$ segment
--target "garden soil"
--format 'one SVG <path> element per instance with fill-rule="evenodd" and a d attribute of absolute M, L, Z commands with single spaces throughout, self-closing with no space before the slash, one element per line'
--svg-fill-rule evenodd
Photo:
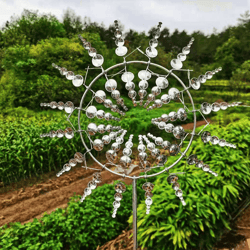
<path fill-rule="evenodd" d="M 16 190 L 13 190 L 0 194 L 0 227 L 11 222 L 21 222 L 21 224 L 33 221 L 34 218 L 41 218 L 46 210 L 48 214 L 49 214 L 57 208 L 65 208 L 68 206 L 69 198 L 75 195 L 83 195 L 85 189 L 90 180 L 92 180 L 92 176 L 95 171 L 89 169 L 87 170 L 81 167 L 75 167 L 68 172 L 63 174 L 58 178 L 55 171 L 49 179 L 38 184 L 34 184 L 33 186 L 26 186 Z M 103 182 L 97 186 L 100 186 L 106 183 L 110 184 L 115 180 L 121 180 L 122 178 L 106 170 L 101 172 Z M 138 175 L 141 171 L 137 166 L 132 173 L 134 175 Z M 124 182 L 127 184 L 132 184 L 132 180 L 125 177 Z M 94 164 L 90 167 L 100 169 L 100 165 Z M 16 187 L 13 184 L 13 189 Z"/>

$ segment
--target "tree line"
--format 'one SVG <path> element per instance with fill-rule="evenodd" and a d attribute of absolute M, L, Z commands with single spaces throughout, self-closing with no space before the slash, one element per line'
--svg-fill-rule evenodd
<path fill-rule="evenodd" d="M 73 10 L 69 9 L 64 13 L 61 23 L 53 14 L 40 14 L 36 11 L 24 10 L 21 16 L 10 20 L 5 23 L 0 31 L 0 84 L 1 88 L 0 95 L 0 106 L 9 102 L 9 105 L 33 107 L 30 103 L 42 97 L 46 99 L 53 98 L 52 90 L 57 91 L 57 96 L 79 98 L 63 84 L 52 68 L 50 63 L 55 63 L 83 75 L 86 73 L 85 67 L 91 64 L 91 60 L 82 47 L 77 35 L 82 34 L 92 43 L 94 48 L 108 59 L 105 63 L 106 67 L 123 60 L 115 55 L 114 51 L 116 47 L 114 35 L 115 27 L 113 23 L 108 27 L 91 21 L 87 16 L 83 19 L 75 14 Z M 237 26 L 229 26 L 219 33 L 215 29 L 212 34 L 206 35 L 200 31 L 195 31 L 191 34 L 175 29 L 172 34 L 167 27 L 162 27 L 158 47 L 159 55 L 154 61 L 168 68 L 170 60 L 175 58 L 188 43 L 193 36 L 195 40 L 185 63 L 185 68 L 192 68 L 197 76 L 220 66 L 224 69 L 212 79 L 228 79 L 250 81 L 249 71 L 250 67 L 250 13 L 247 11 L 239 17 Z M 138 32 L 132 29 L 124 34 L 125 44 L 130 52 L 139 46 L 145 51 L 149 41 L 152 37 L 156 27 L 152 27 L 147 34 L 143 32 Z M 124 31 L 124 25 L 119 21 L 119 25 Z M 36 91 L 46 91 L 42 96 Z M 51 85 L 58 84 L 56 89 Z M 140 55 L 133 58 L 140 59 Z M 95 75 L 90 73 L 90 78 Z"/>

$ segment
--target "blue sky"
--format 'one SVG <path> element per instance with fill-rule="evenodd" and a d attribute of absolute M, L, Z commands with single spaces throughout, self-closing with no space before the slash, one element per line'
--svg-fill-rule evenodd
<path fill-rule="evenodd" d="M 14 14 L 20 16 L 24 8 L 31 10 L 39 10 L 39 13 L 50 13 L 55 15 L 61 21 L 63 13 L 67 8 L 71 8 L 75 13 L 83 18 L 86 16 L 90 17 L 91 21 L 95 21 L 99 23 L 103 22 L 105 26 L 109 26 L 116 19 L 120 20 L 126 30 L 131 29 L 138 31 L 147 31 L 152 27 L 157 25 L 160 20 L 163 24 L 162 27 L 168 27 L 172 33 L 176 27 L 180 31 L 185 30 L 189 33 L 199 30 L 210 35 L 215 27 L 219 32 L 229 25 L 236 25 L 241 14 L 250 9 L 250 0 L 173 0 L 122 0 L 59 0 L 55 1 L 49 0 L 0 0 L 0 27 Z"/>

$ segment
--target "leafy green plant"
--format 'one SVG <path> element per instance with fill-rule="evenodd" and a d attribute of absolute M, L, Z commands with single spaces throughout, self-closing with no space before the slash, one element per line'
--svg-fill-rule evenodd
<path fill-rule="evenodd" d="M 245 61 L 239 68 L 237 68 L 232 74 L 232 76 L 230 80 L 234 81 L 247 82 L 249 85 L 250 79 L 250 60 Z"/>
<path fill-rule="evenodd" d="M 62 167 L 68 160 L 69 155 L 73 156 L 77 149 L 75 145 L 80 144 L 80 137 L 74 137 L 69 143 L 65 143 L 66 138 L 59 139 L 55 137 L 53 141 L 51 138 L 40 138 L 40 134 L 45 133 L 51 130 L 55 130 L 68 127 L 69 125 L 64 117 L 59 115 L 54 112 L 54 116 L 49 113 L 30 117 L 32 116 L 32 112 L 28 110 L 26 116 L 23 111 L 19 110 L 13 111 L 13 114 L 22 113 L 22 117 L 8 116 L 1 116 L 0 123 L 1 130 L 0 133 L 2 139 L 0 143 L 0 178 L 5 185 L 22 179 L 28 176 L 38 175 L 41 173 L 45 173 L 54 170 L 62 169 Z M 61 127 L 57 127 L 59 123 Z"/>
<path fill-rule="evenodd" d="M 175 172 L 186 172 L 186 175 L 179 175 L 179 181 L 187 205 L 183 207 L 168 183 L 165 175 L 158 176 L 155 184 L 153 200 L 150 215 L 145 215 L 146 204 L 143 201 L 138 208 L 138 236 L 139 244 L 150 249 L 166 249 L 170 250 L 183 249 L 209 249 L 215 243 L 224 227 L 230 228 L 228 213 L 233 212 L 240 197 L 244 197 L 244 190 L 248 189 L 250 181 L 249 162 L 249 150 L 250 138 L 249 119 L 243 119 L 239 121 L 226 126 L 228 127 L 212 126 L 209 130 L 212 135 L 216 135 L 237 145 L 237 149 L 223 148 L 219 146 L 204 145 L 201 141 L 193 141 L 192 154 L 197 154 L 199 159 L 210 165 L 211 169 L 220 175 L 215 177 L 202 171 L 194 166 L 187 166 L 186 161 L 182 160 L 179 165 L 172 170 Z M 168 166 L 176 159 L 170 158 L 168 164 Z M 132 224 L 132 215 L 129 219 L 129 223 Z"/>

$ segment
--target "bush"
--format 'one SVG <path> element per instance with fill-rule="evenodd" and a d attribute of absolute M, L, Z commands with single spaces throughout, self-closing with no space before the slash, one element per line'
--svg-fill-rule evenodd
<path fill-rule="evenodd" d="M 220 235 L 224 227 L 230 228 L 229 223 L 228 213 L 232 213 L 236 206 L 239 197 L 243 198 L 245 190 L 248 190 L 250 181 L 249 160 L 250 131 L 249 127 L 250 123 L 249 119 L 243 119 L 235 123 L 227 125 L 227 127 L 214 126 L 209 130 L 212 135 L 218 135 L 219 137 L 237 145 L 237 149 L 225 148 L 218 146 L 205 145 L 201 142 L 193 141 L 193 147 L 192 154 L 197 154 L 199 159 L 210 165 L 211 169 L 219 174 L 218 178 L 206 173 L 194 166 L 188 166 L 184 159 L 170 172 L 186 172 L 186 175 L 179 175 L 179 182 L 184 194 L 183 196 L 187 204 L 184 208 L 179 200 L 175 195 L 164 174 L 157 177 L 155 184 L 153 200 L 150 215 L 145 215 L 146 206 L 144 200 L 138 207 L 138 240 L 140 245 L 149 249 L 165 249 L 169 250 L 184 249 L 210 249 Z M 167 165 L 171 165 L 176 160 L 171 157 Z M 132 215 L 129 219 L 130 226 L 132 223 Z"/>
<path fill-rule="evenodd" d="M 235 70 L 232 74 L 231 80 L 234 81 L 248 82 L 249 84 L 250 80 L 250 60 L 248 60 L 244 62 L 240 67 Z"/>
<path fill-rule="evenodd" d="M 40 41 L 35 45 L 15 46 L 7 48 L 3 54 L 2 67 L 5 70 L 0 80 L 0 84 L 4 90 L 1 94 L 0 103 L 1 109 L 8 107 L 15 107 L 22 106 L 36 110 L 38 110 L 40 102 L 63 101 L 65 102 L 69 100 L 80 102 L 82 94 L 81 90 L 72 85 L 72 81 L 67 80 L 64 76 L 60 75 L 59 71 L 53 68 L 50 64 L 54 63 L 61 67 L 67 68 L 68 70 L 85 77 L 86 71 L 86 65 L 91 64 L 91 58 L 83 47 L 79 39 L 76 35 L 73 39 L 63 38 L 51 38 Z M 84 33 L 83 36 L 91 42 L 98 51 L 102 51 L 104 57 L 108 52 L 104 42 L 101 41 L 98 34 L 94 34 Z M 88 81 L 92 80 L 97 72 L 90 70 L 88 74 Z M 96 85 L 96 88 L 104 83 L 102 78 Z M 11 95 L 11 101 L 6 102 L 9 98 Z"/>
<path fill-rule="evenodd" d="M 14 223 L 10 223 L 11 227 L 7 228 L 6 224 L 0 231 L 0 246 L 4 249 L 45 249 L 58 249 L 56 250 L 62 249 L 63 245 L 61 241 L 64 231 L 62 231 L 60 226 L 65 219 L 64 215 L 66 211 L 62 209 L 58 209 L 50 215 L 52 220 L 52 217 L 57 228 L 57 230 L 52 229 L 47 231 L 44 230 L 45 227 L 43 225 L 36 217 L 33 221 L 23 225 L 19 222 Z M 48 215 L 45 214 L 43 218 L 46 222 Z"/>
<path fill-rule="evenodd" d="M 250 84 L 250 60 L 246 61 L 238 68 L 234 71 L 230 81 L 231 90 L 235 92 L 236 96 L 239 97 L 241 91 L 247 92 L 249 90 Z M 249 98 L 245 98 L 241 100 L 243 101 L 244 99 L 244 103 L 247 100 L 249 100 Z"/>

